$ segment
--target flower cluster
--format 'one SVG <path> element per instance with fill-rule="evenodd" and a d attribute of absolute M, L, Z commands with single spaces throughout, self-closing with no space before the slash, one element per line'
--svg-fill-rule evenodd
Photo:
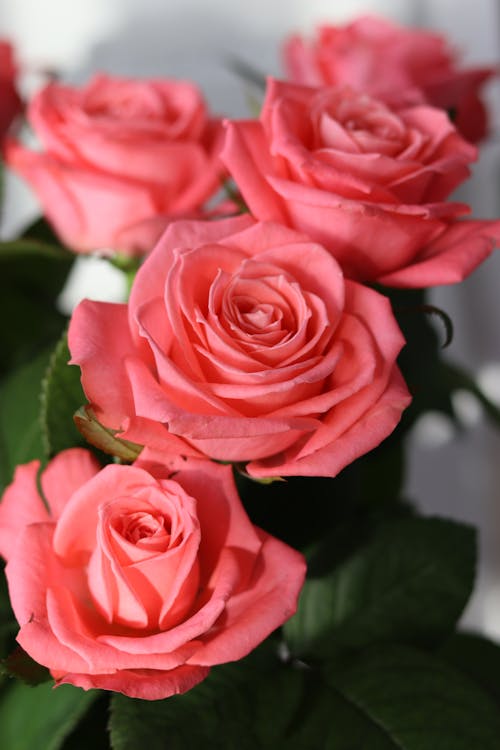
<path fill-rule="evenodd" d="M 303 555 L 252 523 L 238 497 L 232 469 L 259 481 L 285 477 L 332 477 L 392 434 L 411 398 L 397 362 L 404 340 L 387 295 L 372 286 L 419 288 L 459 282 L 486 258 L 500 239 L 500 222 L 464 218 L 469 207 L 452 199 L 452 192 L 467 178 L 486 124 L 477 89 L 491 70 L 460 71 L 440 37 L 404 30 L 368 17 L 343 28 L 321 28 L 316 44 L 290 38 L 284 52 L 292 81 L 269 80 L 259 119 L 225 122 L 211 113 L 194 83 L 168 80 L 135 81 L 99 75 L 79 89 L 51 81 L 28 105 L 28 119 L 42 146 L 37 151 L 11 139 L 6 145 L 7 163 L 30 183 L 60 241 L 77 253 L 126 254 L 143 258 L 126 304 L 84 300 L 73 313 L 68 334 L 71 363 L 80 367 L 82 386 L 98 426 L 119 440 L 136 444 L 138 457 L 132 465 L 99 465 L 92 452 L 71 446 L 53 457 L 41 473 L 38 460 L 19 467 L 0 507 L 0 552 L 8 562 L 6 573 L 21 646 L 60 683 L 118 691 L 134 698 L 157 699 L 188 690 L 206 677 L 211 666 L 244 657 L 294 613 L 306 571 Z M 12 84 L 14 70 L 0 58 L 0 135 L 4 134 L 19 106 Z M 217 207 L 206 205 L 230 179 L 246 207 L 239 213 L 236 201 Z"/>

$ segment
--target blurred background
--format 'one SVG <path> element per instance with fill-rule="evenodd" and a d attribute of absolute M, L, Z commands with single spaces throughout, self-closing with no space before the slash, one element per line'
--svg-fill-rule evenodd
<path fill-rule="evenodd" d="M 405 24 L 436 29 L 444 33 L 468 63 L 500 63 L 500 4 L 495 0 L 257 0 L 240 4 L 225 0 L 84 0 L 0 0 L 0 36 L 8 37 L 16 47 L 20 64 L 29 72 L 24 83 L 26 95 L 40 85 L 44 71 L 54 71 L 65 80 L 76 83 L 84 81 L 97 70 L 119 75 L 190 78 L 200 84 L 213 110 L 235 117 L 249 116 L 247 89 L 231 71 L 228 61 L 234 55 L 266 73 L 281 75 L 280 43 L 291 31 L 311 32 L 319 22 L 344 22 L 362 13 L 377 13 Z M 480 527 L 481 556 L 477 590 L 464 616 L 464 623 L 500 639 L 500 432 L 487 423 L 478 403 L 466 393 L 457 393 L 457 404 L 465 429 L 457 432 L 443 416 L 429 414 L 418 425 L 413 435 L 406 493 L 428 514 L 440 514 L 472 522 Z M 499 251 L 460 286 L 435 289 L 432 302 L 450 314 L 456 331 L 448 355 L 474 373 L 490 398 L 500 402 L 500 255 Z M 483 146 L 473 177 L 457 197 L 471 204 L 475 216 L 485 218 L 500 216 L 500 83 L 494 83 L 486 90 L 492 119 L 491 138 Z M 123 292 L 120 275 L 113 275 L 107 265 L 92 259 L 83 259 L 61 303 L 68 308 L 82 295 L 118 299 Z M 37 214 L 37 207 L 28 190 L 14 178 L 9 178 L 2 232 L 6 237 Z"/>

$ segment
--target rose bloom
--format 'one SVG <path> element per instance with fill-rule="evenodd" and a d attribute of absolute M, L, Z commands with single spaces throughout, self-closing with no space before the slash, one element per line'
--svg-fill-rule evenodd
<path fill-rule="evenodd" d="M 22 111 L 22 103 L 16 90 L 15 81 L 17 71 L 14 61 L 12 47 L 6 40 L 0 40 L 0 142 L 2 141 L 16 116 Z"/>
<path fill-rule="evenodd" d="M 480 88 L 497 71 L 492 67 L 472 68 L 461 68 L 456 54 L 441 35 L 421 29 L 409 29 L 378 17 L 363 16 L 343 26 L 324 25 L 317 29 L 316 38 L 309 43 L 298 35 L 290 37 L 284 45 L 283 54 L 288 77 L 294 82 L 314 86 L 338 84 L 347 85 L 395 105 L 424 102 L 448 110 L 460 132 L 470 141 L 476 142 L 485 137 L 487 130 L 487 114 L 480 97 Z"/>
<path fill-rule="evenodd" d="M 69 683 L 85 689 L 99 688 L 121 692 L 131 697 L 152 700 L 187 691 L 206 677 L 212 665 L 241 659 L 293 614 L 305 574 L 305 561 L 299 553 L 250 523 L 237 494 L 230 468 L 205 461 L 184 464 L 171 480 L 162 468 L 110 465 L 101 470 L 88 450 L 69 449 L 56 456 L 41 475 L 41 487 L 50 507 L 46 508 L 37 488 L 38 460 L 19 467 L 0 507 L 0 552 L 8 561 L 6 573 L 13 610 L 21 628 L 16 640 L 39 663 L 47 666 L 58 684 Z"/>
<path fill-rule="evenodd" d="M 226 138 L 221 158 L 232 175 L 252 213 L 259 219 L 279 221 L 303 232 L 324 245 L 334 254 L 349 278 L 401 287 L 421 287 L 458 282 L 474 269 L 493 249 L 495 239 L 500 239 L 500 221 L 459 221 L 458 217 L 469 211 L 467 206 L 445 200 L 469 174 L 468 164 L 476 157 L 476 149 L 459 135 L 443 111 L 425 106 L 412 106 L 395 111 L 379 101 L 344 87 L 309 87 L 275 81 L 270 79 L 260 120 L 226 122 Z"/>
<path fill-rule="evenodd" d="M 255 477 L 293 475 L 334 476 L 351 461 L 378 445 L 394 428 L 410 398 L 395 361 L 404 342 L 387 299 L 369 289 L 344 280 L 338 264 L 325 249 L 304 236 L 278 224 L 260 223 L 246 215 L 214 222 L 181 222 L 171 225 L 137 274 L 128 306 L 84 300 L 75 310 L 68 332 L 72 363 L 81 365 L 83 388 L 101 423 L 121 431 L 124 438 L 146 446 L 145 452 L 167 461 L 168 454 L 203 455 L 217 460 L 246 463 L 246 472 Z"/>
<path fill-rule="evenodd" d="M 45 214 L 64 243 L 77 252 L 99 250 L 118 251 L 128 254 L 142 254 L 150 249 L 169 221 L 180 216 L 201 215 L 202 205 L 218 190 L 220 167 L 217 156 L 220 132 L 220 124 L 210 118 L 199 90 L 193 83 L 170 80 L 136 80 L 98 75 L 80 89 L 57 83 L 48 84 L 29 103 L 28 118 L 43 147 L 43 151 L 32 151 L 14 142 L 7 151 L 8 164 L 28 181 L 40 200 Z"/>

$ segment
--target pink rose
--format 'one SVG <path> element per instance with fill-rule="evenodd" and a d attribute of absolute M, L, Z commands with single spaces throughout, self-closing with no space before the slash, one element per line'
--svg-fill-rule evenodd
<path fill-rule="evenodd" d="M 8 150 L 8 163 L 31 184 L 37 194 L 46 215 L 65 244 L 78 252 L 89 252 L 97 249 L 135 254 L 149 251 L 169 221 L 180 216 L 200 215 L 201 206 L 218 190 L 220 167 L 217 156 L 220 128 L 218 123 L 210 119 L 200 92 L 194 84 L 182 81 L 162 80 L 139 81 L 98 75 L 80 90 L 53 82 L 41 90 L 29 104 L 28 118 L 44 149 L 39 153 L 14 143 Z"/>
<path fill-rule="evenodd" d="M 298 36 L 292 36 L 285 43 L 283 53 L 288 77 L 295 82 L 308 85 L 346 85 L 395 105 L 423 102 L 448 110 L 461 134 L 470 141 L 476 142 L 485 137 L 487 130 L 487 113 L 479 96 L 482 85 L 497 72 L 492 67 L 474 68 L 460 68 L 456 53 L 439 34 L 420 29 L 408 29 L 381 18 L 364 16 L 344 26 L 320 26 L 316 37 L 310 44 Z"/>
<path fill-rule="evenodd" d="M 242 462 L 251 476 L 299 475 L 334 476 L 351 461 L 378 445 L 394 428 L 410 398 L 395 361 L 404 342 L 387 299 L 369 289 L 344 280 L 338 264 L 325 249 L 304 236 L 277 224 L 259 223 L 247 215 L 214 222 L 181 222 L 171 225 L 137 274 L 128 307 L 85 300 L 74 312 L 68 337 L 73 362 L 81 366 L 83 388 L 102 424 L 122 431 L 124 438 L 147 446 L 145 452 L 167 461 L 169 454 L 203 455 L 222 461 Z"/>
<path fill-rule="evenodd" d="M 422 287 L 456 282 L 472 271 L 491 251 L 495 240 L 500 238 L 500 222 L 458 221 L 457 217 L 469 210 L 467 206 L 446 201 L 450 192 L 469 175 L 468 165 L 476 157 L 476 149 L 459 135 L 443 111 L 422 105 L 393 110 L 381 102 L 343 87 L 312 88 L 270 80 L 260 120 L 228 122 L 225 143 L 221 158 L 234 178 L 252 213 L 259 219 L 279 221 L 307 234 L 330 250 L 349 278 L 403 287 Z"/>
<path fill-rule="evenodd" d="M 48 667 L 58 684 L 69 683 L 85 689 L 99 688 L 121 692 L 131 697 L 154 700 L 185 692 L 205 678 L 213 665 L 241 659 L 293 614 L 305 574 L 305 564 L 301 554 L 251 524 L 238 497 L 230 468 L 207 462 L 185 463 L 171 480 L 159 466 L 149 471 L 139 466 L 109 465 L 101 470 L 87 450 L 69 449 L 56 456 L 41 475 L 41 484 L 50 508 L 46 508 L 37 488 L 38 461 L 20 466 L 0 505 L 0 552 L 8 561 L 6 572 L 12 605 L 21 628 L 16 640 L 38 662 Z"/>
<path fill-rule="evenodd" d="M 0 142 L 2 141 L 15 117 L 22 111 L 22 103 L 17 92 L 15 84 L 15 80 L 17 72 L 13 57 L 13 53 L 11 45 L 6 40 L 0 40 Z"/>

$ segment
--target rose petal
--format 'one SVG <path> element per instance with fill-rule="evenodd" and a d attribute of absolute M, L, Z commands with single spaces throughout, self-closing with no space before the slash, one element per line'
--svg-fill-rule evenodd
<path fill-rule="evenodd" d="M 460 282 L 470 274 L 479 264 L 485 260 L 500 243 L 500 221 L 462 221 L 451 225 L 432 242 L 430 242 L 416 258 L 415 262 L 404 268 L 380 276 L 379 283 L 395 287 L 420 288 L 436 284 L 451 284 Z"/>
<path fill-rule="evenodd" d="M 134 354 L 135 350 L 127 324 L 127 306 L 124 305 L 83 300 L 73 312 L 68 333 L 68 343 L 71 354 L 70 364 L 78 364 L 82 369 L 82 385 L 88 399 L 97 409 L 97 415 L 107 427 L 119 429 L 124 417 L 133 411 L 132 397 L 123 363 L 125 358 Z M 87 335 L 90 329 L 94 331 L 92 336 Z"/>
<path fill-rule="evenodd" d="M 80 448 L 72 448 L 64 451 L 56 455 L 49 463 L 41 476 L 41 485 L 45 496 L 49 503 L 52 518 L 58 519 L 74 492 L 82 485 L 98 473 L 100 466 L 96 458 L 87 450 Z"/>
<path fill-rule="evenodd" d="M 242 593 L 233 597 L 228 603 L 223 622 L 202 638 L 204 645 L 187 661 L 192 664 L 209 665 L 233 661 L 244 657 L 259 643 L 295 613 L 297 598 L 305 578 L 306 566 L 302 555 L 264 532 L 258 531 L 262 544 L 261 553 L 252 574 L 251 579 Z"/>
<path fill-rule="evenodd" d="M 95 688 L 120 692 L 131 698 L 147 700 L 160 700 L 176 694 L 185 693 L 207 677 L 209 673 L 209 668 L 187 665 L 183 665 L 175 669 L 165 672 L 154 670 L 121 670 L 112 675 L 100 674 L 95 675 L 72 673 L 68 673 L 58 680 L 58 684 L 71 684 L 86 690 Z"/>
<path fill-rule="evenodd" d="M 40 461 L 33 461 L 16 468 L 13 481 L 4 492 L 0 508 L 0 553 L 4 559 L 9 560 L 18 541 L 19 535 L 25 526 L 34 523 L 42 523 L 50 521 L 50 516 L 38 491 L 37 482 L 37 477 L 40 466 Z"/>

